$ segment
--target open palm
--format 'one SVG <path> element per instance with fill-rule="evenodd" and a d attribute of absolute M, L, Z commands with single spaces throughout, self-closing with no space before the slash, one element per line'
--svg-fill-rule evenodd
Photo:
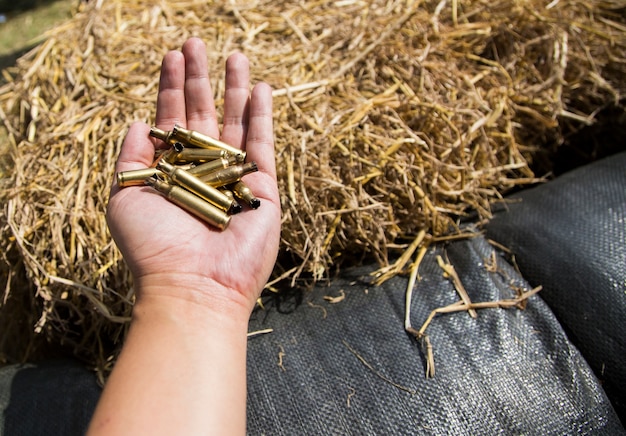
<path fill-rule="evenodd" d="M 226 64 L 226 83 L 224 99 L 223 127 L 220 134 L 208 73 L 205 46 L 201 40 L 192 38 L 183 45 L 182 52 L 174 51 L 167 54 L 163 60 L 156 112 L 156 127 L 168 131 L 176 124 L 201 132 L 247 151 L 247 160 L 257 162 L 259 171 L 245 176 L 244 180 L 261 202 L 260 208 L 253 210 L 246 209 L 233 217 L 227 229 L 220 231 L 199 220 L 171 203 L 149 187 L 112 188 L 107 214 L 110 230 L 132 272 L 138 292 L 160 292 L 172 296 L 196 300 L 205 292 L 212 292 L 216 287 L 242 296 L 251 308 L 271 272 L 277 255 L 280 232 L 280 207 L 276 179 L 273 136 L 271 88 L 263 83 L 256 85 L 250 94 L 248 60 L 241 54 L 230 55 Z M 155 142 L 149 136 L 149 126 L 141 122 L 132 125 L 125 139 L 116 168 L 117 172 L 149 167 L 154 159 Z"/>

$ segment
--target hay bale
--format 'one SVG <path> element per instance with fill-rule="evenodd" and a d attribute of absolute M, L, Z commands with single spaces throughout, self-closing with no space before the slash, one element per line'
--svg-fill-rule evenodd
<path fill-rule="evenodd" d="M 274 276 L 287 281 L 327 278 L 333 265 L 357 262 L 365 256 L 376 258 L 384 271 L 392 255 L 454 230 L 458 219 L 473 211 L 488 219 L 490 204 L 514 187 L 538 181 L 531 169 L 536 152 L 559 145 L 564 133 L 594 122 L 594 114 L 607 105 L 620 105 L 625 90 L 626 28 L 623 5 L 608 1 L 537 1 L 400 1 L 247 2 L 159 1 L 81 3 L 72 20 L 48 33 L 46 41 L 21 58 L 16 67 L 3 73 L 8 82 L 0 91 L 0 114 L 8 135 L 15 169 L 3 179 L 1 219 L 6 268 L 1 312 L 6 334 L 0 342 L 0 359 L 25 358 L 34 348 L 17 346 L 16 333 L 37 314 L 26 339 L 43 338 L 55 346 L 63 345 L 101 371 L 110 365 L 126 327 L 134 297 L 129 273 L 107 230 L 104 214 L 115 161 L 126 129 L 135 119 L 153 123 L 161 57 L 170 49 L 178 49 L 190 35 L 207 41 L 211 79 L 216 95 L 221 98 L 224 87 L 222 72 L 227 55 L 237 49 L 250 57 L 252 81 L 266 80 L 275 88 L 275 134 L 284 219 L 281 252 Z M 26 285 L 15 286 L 21 271 L 25 271 Z M 8 307 L 20 309 L 13 317 L 7 317 Z"/>

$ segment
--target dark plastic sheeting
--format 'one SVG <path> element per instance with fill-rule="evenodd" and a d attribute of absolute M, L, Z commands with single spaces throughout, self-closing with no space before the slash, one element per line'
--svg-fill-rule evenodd
<path fill-rule="evenodd" d="M 101 390 L 97 384 L 94 374 L 75 362 L 64 360 L 35 364 L 13 365 L 0 368 L 0 435 L 9 436 L 84 435 L 100 395 Z"/>
<path fill-rule="evenodd" d="M 626 153 L 620 153 L 563 175 L 543 186 L 524 191 L 510 199 L 515 201 L 507 206 L 508 211 L 497 214 L 487 228 L 488 236 L 513 250 L 522 274 L 531 284 L 543 284 L 542 297 L 550 306 L 573 342 L 580 350 L 597 375 L 623 422 L 626 422 L 626 179 Z"/>
<path fill-rule="evenodd" d="M 347 271 L 329 287 L 319 287 L 304 296 L 305 302 L 287 315 L 274 310 L 256 313 L 250 329 L 274 328 L 273 333 L 251 339 L 249 343 L 249 403 L 248 422 L 250 434 L 292 435 L 297 434 L 442 434 L 468 435 L 489 434 L 623 434 L 624 430 L 605 394 L 582 356 L 571 344 L 547 305 L 538 297 L 531 297 L 526 310 L 483 309 L 474 320 L 465 312 L 438 316 L 427 330 L 434 349 L 436 377 L 425 379 L 425 364 L 419 344 L 404 332 L 404 302 L 407 278 L 397 277 L 376 288 L 362 283 L 370 270 L 362 268 Z M 493 249 L 483 237 L 438 246 L 427 254 L 420 268 L 420 278 L 414 290 L 411 319 L 413 326 L 419 328 L 432 309 L 458 301 L 458 297 L 450 281 L 443 277 L 436 260 L 437 255 L 450 259 L 473 301 L 492 301 L 515 296 L 511 286 L 530 288 L 503 258 L 498 256 L 499 272 L 488 272 L 485 264 Z M 343 302 L 331 304 L 322 297 L 340 295 L 342 290 L 346 296 Z"/>

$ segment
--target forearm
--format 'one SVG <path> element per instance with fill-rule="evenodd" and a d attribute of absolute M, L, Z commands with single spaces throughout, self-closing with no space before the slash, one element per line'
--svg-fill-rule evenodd
<path fill-rule="evenodd" d="M 246 417 L 246 354 L 247 312 L 239 308 L 210 309 L 193 302 L 172 298 L 165 305 L 163 300 L 142 300 L 135 306 L 132 323 L 122 352 L 108 381 L 90 427 L 91 434 L 244 434 Z"/>

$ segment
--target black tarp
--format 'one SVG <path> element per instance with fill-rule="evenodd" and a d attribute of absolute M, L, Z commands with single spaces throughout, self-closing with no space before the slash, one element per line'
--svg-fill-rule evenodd
<path fill-rule="evenodd" d="M 293 312 L 284 315 L 274 309 L 257 313 L 251 324 L 252 329 L 274 328 L 273 333 L 251 339 L 249 343 L 249 403 L 248 422 L 250 434 L 292 435 L 297 434 L 438 434 L 442 435 L 513 434 L 623 434 L 623 429 L 598 381 L 577 349 L 572 345 L 548 306 L 538 296 L 530 298 L 526 309 L 480 309 L 475 320 L 466 312 L 438 315 L 427 329 L 434 352 L 436 375 L 430 379 L 425 378 L 425 362 L 420 344 L 403 330 L 407 277 L 397 277 L 376 288 L 363 283 L 372 267 L 345 271 L 327 287 L 316 287 Z M 472 301 L 477 302 L 513 298 L 516 294 L 513 288 L 531 289 L 503 257 L 498 255 L 498 272 L 490 272 L 492 247 L 482 236 L 473 239 L 438 245 L 427 254 L 419 269 L 420 279 L 414 288 L 411 315 L 412 325 L 418 329 L 433 309 L 453 303 L 459 298 L 451 282 L 443 275 L 436 256 L 448 259 L 455 268 Z M 335 297 L 343 293 L 346 299 L 333 305 L 324 296 Z"/>
<path fill-rule="evenodd" d="M 567 332 L 570 339 L 580 350 L 595 372 L 621 418 L 626 423 L 626 151 L 569 172 L 546 184 L 511 196 L 506 207 L 492 219 L 487 228 L 487 236 L 512 249 L 522 274 L 532 285 L 541 284 L 544 288 L 541 294 Z"/>

